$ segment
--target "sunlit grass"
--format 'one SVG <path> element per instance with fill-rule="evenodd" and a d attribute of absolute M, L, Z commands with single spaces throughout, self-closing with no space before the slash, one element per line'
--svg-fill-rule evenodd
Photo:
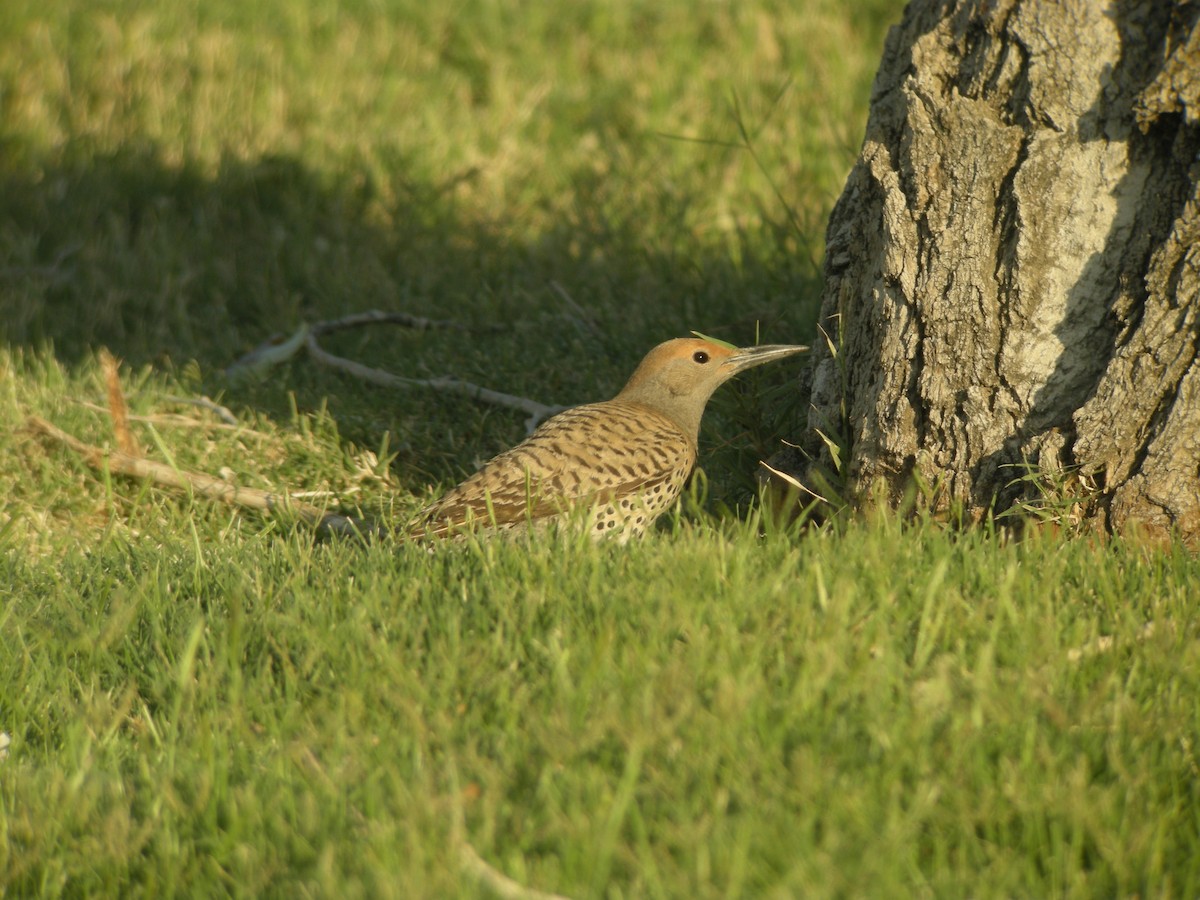
<path fill-rule="evenodd" d="M 6 556 L 4 582 L 16 589 L 5 615 L 4 718 L 18 740 L 0 777 L 7 827 L 6 877 L 19 894 L 46 882 L 78 890 L 152 889 L 170 878 L 189 889 L 437 894 L 474 891 L 459 873 L 451 823 L 461 814 L 469 841 L 492 863 L 525 882 L 578 895 L 611 891 L 679 895 L 790 893 L 1112 893 L 1195 884 L 1197 644 L 1192 614 L 1197 564 L 1187 556 L 1037 539 L 1009 546 L 984 533 L 954 537 L 935 526 L 878 523 L 792 536 L 685 523 L 623 549 L 564 540 L 420 547 L 321 545 L 210 509 L 145 497 L 91 545 L 67 544 L 56 559 Z"/>

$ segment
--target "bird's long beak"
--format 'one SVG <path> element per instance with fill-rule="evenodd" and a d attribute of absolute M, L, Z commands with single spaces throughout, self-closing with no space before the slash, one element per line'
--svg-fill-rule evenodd
<path fill-rule="evenodd" d="M 810 347 L 803 345 L 760 345 L 751 347 L 740 348 L 731 356 L 723 362 L 722 367 L 731 376 L 745 370 L 771 361 L 807 351 Z"/>

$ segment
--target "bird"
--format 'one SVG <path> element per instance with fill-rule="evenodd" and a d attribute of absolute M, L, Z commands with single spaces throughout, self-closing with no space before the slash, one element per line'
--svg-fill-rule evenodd
<path fill-rule="evenodd" d="M 419 538 L 454 536 L 474 527 L 505 531 L 556 522 L 583 506 L 591 536 L 625 542 L 641 533 L 675 503 L 696 463 L 700 422 L 707 402 L 718 387 L 743 370 L 809 350 L 805 345 L 761 345 L 741 348 L 699 337 L 671 339 L 651 349 L 613 399 L 570 408 L 547 419 L 522 442 L 485 463 L 480 469 L 422 511 L 412 535 Z"/>

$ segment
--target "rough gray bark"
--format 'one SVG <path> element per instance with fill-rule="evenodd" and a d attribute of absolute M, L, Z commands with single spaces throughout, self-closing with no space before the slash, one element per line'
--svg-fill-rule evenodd
<path fill-rule="evenodd" d="M 1156 537 L 1176 532 L 1195 545 L 1200 539 L 1200 3 L 1075 0 L 914 0 L 890 35 L 874 88 L 864 146 L 829 223 L 822 321 L 835 349 L 819 348 L 814 363 L 810 427 L 841 436 L 847 451 L 843 473 L 857 493 L 882 487 L 897 501 L 914 474 L 939 488 L 939 504 L 959 503 L 974 518 L 1026 498 L 1030 483 L 1017 481 L 1027 464 L 1049 474 L 1077 472 L 1090 516 L 1114 531 L 1136 522 Z"/>

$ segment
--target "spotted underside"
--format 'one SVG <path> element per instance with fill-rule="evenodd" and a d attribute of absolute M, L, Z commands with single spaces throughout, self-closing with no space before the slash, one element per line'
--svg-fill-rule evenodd
<path fill-rule="evenodd" d="M 640 533 L 675 502 L 696 461 L 695 443 L 665 416 L 638 403 L 610 401 L 568 409 L 547 421 L 524 442 L 493 459 L 424 512 L 418 533 L 432 537 L 475 525 L 505 529 L 548 521 L 582 507 L 588 510 L 590 527 L 597 536 L 614 536 L 621 540 Z"/>

